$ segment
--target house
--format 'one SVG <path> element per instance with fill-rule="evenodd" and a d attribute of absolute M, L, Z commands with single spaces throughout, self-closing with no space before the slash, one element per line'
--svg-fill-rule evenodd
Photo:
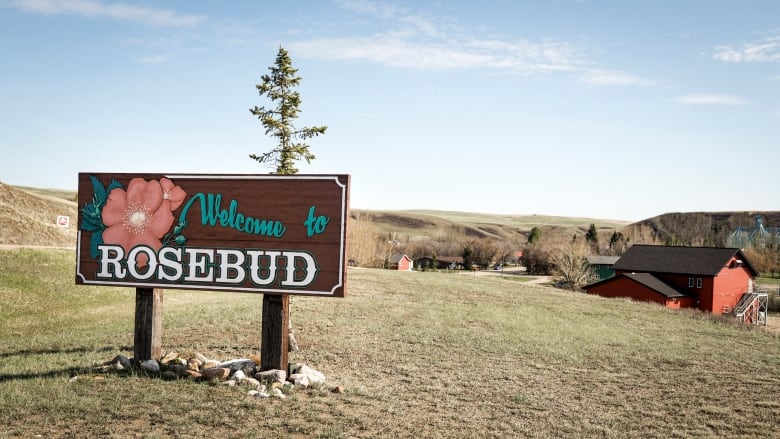
<path fill-rule="evenodd" d="M 413 267 L 413 261 L 405 254 L 392 254 L 388 260 L 389 266 L 388 268 L 397 270 L 402 271 L 412 271 Z"/>
<path fill-rule="evenodd" d="M 587 256 L 586 258 L 594 280 L 602 280 L 610 277 L 614 275 L 614 271 L 613 267 L 619 258 L 618 256 Z"/>
<path fill-rule="evenodd" d="M 415 260 L 415 264 L 418 269 L 432 269 L 447 270 L 462 269 L 463 265 L 463 257 L 441 256 L 435 258 L 428 256 L 423 256 Z"/>
<path fill-rule="evenodd" d="M 655 302 L 673 308 L 695 308 L 715 314 L 723 314 L 731 312 L 745 293 L 753 291 L 753 282 L 758 273 L 740 249 L 730 248 L 658 246 L 649 245 L 633 245 L 613 266 L 615 276 L 595 282 L 584 287 L 587 293 L 607 297 L 620 297 L 643 301 Z"/>

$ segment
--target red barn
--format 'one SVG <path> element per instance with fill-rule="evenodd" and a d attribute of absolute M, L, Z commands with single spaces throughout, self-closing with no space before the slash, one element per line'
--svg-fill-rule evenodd
<path fill-rule="evenodd" d="M 615 276 L 583 287 L 588 293 L 606 297 L 621 297 L 644 301 L 656 302 L 668 307 L 677 308 L 696 308 L 716 314 L 730 313 L 743 295 L 753 289 L 753 281 L 758 272 L 749 262 L 741 250 L 729 248 L 634 245 L 613 266 Z"/>

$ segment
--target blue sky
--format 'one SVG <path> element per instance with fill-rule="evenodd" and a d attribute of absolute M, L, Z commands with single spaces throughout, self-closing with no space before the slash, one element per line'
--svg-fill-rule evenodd
<path fill-rule="evenodd" d="M 460 2 L 439 1 L 153 2 L 97 0 L 0 0 L 0 181 L 7 184 L 75 190 L 78 172 L 265 173 L 271 171 L 249 158 L 274 146 L 248 108 L 271 104 L 254 89 L 282 46 L 288 50 L 302 80 L 299 126 L 328 125 L 327 134 L 309 141 L 315 161 L 299 165 L 301 173 L 351 173 L 351 207 L 367 209 L 427 209 L 506 214 L 542 214 L 637 221 L 667 212 L 780 210 L 780 1 L 635 1 L 557 0 Z"/>

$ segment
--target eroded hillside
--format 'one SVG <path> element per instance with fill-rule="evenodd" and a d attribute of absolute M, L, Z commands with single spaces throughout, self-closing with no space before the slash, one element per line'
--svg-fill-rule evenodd
<path fill-rule="evenodd" d="M 75 247 L 77 227 L 77 206 L 76 202 L 59 197 L 0 183 L 0 245 L 19 245 L 42 246 Z M 57 225 L 58 216 L 65 216 L 69 218 L 69 227 L 62 227 Z"/>

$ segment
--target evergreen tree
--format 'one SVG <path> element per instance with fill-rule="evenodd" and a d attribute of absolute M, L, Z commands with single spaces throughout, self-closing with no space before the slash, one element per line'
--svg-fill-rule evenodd
<path fill-rule="evenodd" d="M 595 224 L 591 223 L 589 228 L 585 236 L 586 240 L 587 241 L 595 246 L 598 242 L 598 236 Z"/>
<path fill-rule="evenodd" d="M 265 134 L 276 138 L 279 144 L 269 151 L 259 155 L 251 154 L 250 158 L 270 167 L 276 166 L 276 174 L 285 175 L 294 174 L 299 171 L 295 166 L 296 161 L 303 159 L 308 163 L 315 158 L 305 140 L 325 133 L 327 127 L 323 126 L 296 128 L 292 123 L 298 116 L 301 100 L 300 95 L 295 89 L 299 84 L 302 78 L 297 75 L 297 69 L 293 68 L 291 59 L 287 51 L 280 46 L 274 66 L 268 68 L 271 73 L 261 76 L 262 83 L 256 85 L 259 95 L 266 97 L 276 104 L 273 108 L 260 107 L 256 106 L 248 111 L 258 118 L 266 129 Z"/>
<path fill-rule="evenodd" d="M 470 269 L 473 262 L 472 258 L 473 252 L 471 248 L 467 246 L 463 248 L 463 255 L 462 253 L 464 267 L 467 269 Z"/>
<path fill-rule="evenodd" d="M 541 237 L 541 230 L 537 227 L 533 227 L 530 232 L 529 236 L 528 237 L 527 243 L 532 244 L 533 244 L 539 241 Z"/>

